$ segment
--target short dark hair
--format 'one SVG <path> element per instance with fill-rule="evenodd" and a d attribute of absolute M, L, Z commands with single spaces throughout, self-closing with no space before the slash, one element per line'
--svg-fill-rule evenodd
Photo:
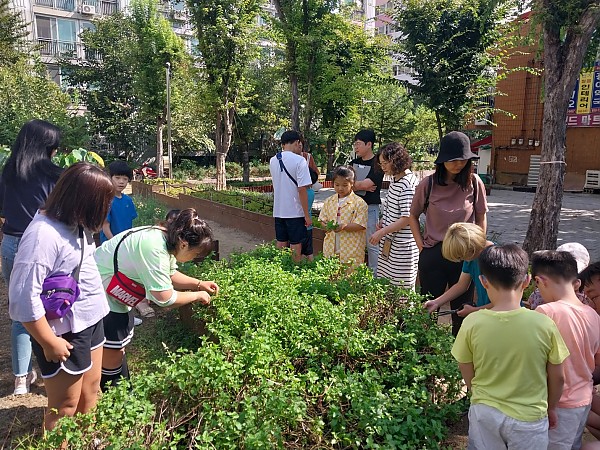
<path fill-rule="evenodd" d="M 335 180 L 335 178 L 340 177 L 345 179 L 353 183 L 355 182 L 355 169 L 351 166 L 346 165 L 342 165 L 337 167 L 333 170 L 332 179 Z"/>
<path fill-rule="evenodd" d="M 367 143 L 371 142 L 374 146 L 376 140 L 376 136 L 374 131 L 370 129 L 365 129 L 361 130 L 355 135 L 354 140 L 355 141 L 359 140 L 363 142 Z"/>
<path fill-rule="evenodd" d="M 101 168 L 86 162 L 81 162 L 73 165 L 64 171 L 48 198 L 43 209 L 48 217 L 70 226 L 81 225 L 87 229 L 93 231 L 99 230 L 107 216 L 110 205 L 114 197 L 114 188 L 111 179 Z"/>
<path fill-rule="evenodd" d="M 298 132 L 294 130 L 288 130 L 283 133 L 280 140 L 281 141 L 281 145 L 285 145 L 289 143 L 292 143 L 296 141 L 302 141 L 302 137 L 299 132 Z"/>
<path fill-rule="evenodd" d="M 544 275 L 553 280 L 560 280 L 570 282 L 576 280 L 578 276 L 577 261 L 571 253 L 565 251 L 547 250 L 543 250 L 534 252 L 531 259 L 531 268 L 532 276 Z"/>
<path fill-rule="evenodd" d="M 481 273 L 494 287 L 513 290 L 518 288 L 526 280 L 529 261 L 527 253 L 517 245 L 513 244 L 505 244 L 507 245 L 491 246 L 483 250 L 478 259 Z"/>
<path fill-rule="evenodd" d="M 588 265 L 584 270 L 579 273 L 578 277 L 581 281 L 581 286 L 583 287 L 588 285 L 592 282 L 592 278 L 596 276 L 600 276 L 600 261 Z"/>
<path fill-rule="evenodd" d="M 394 174 L 403 172 L 411 167 L 412 163 L 412 159 L 408 152 L 400 143 L 394 142 L 387 144 L 378 151 L 377 162 L 379 165 L 379 156 L 383 157 L 387 161 L 389 161 L 392 167 L 392 171 Z"/>
<path fill-rule="evenodd" d="M 167 229 L 166 236 L 167 251 L 175 251 L 177 244 L 180 240 L 187 242 L 191 248 L 199 247 L 204 251 L 204 255 L 198 256 L 205 256 L 212 251 L 214 238 L 212 231 L 208 224 L 199 217 L 195 209 L 191 208 L 183 209 L 173 220 L 162 224 Z"/>
<path fill-rule="evenodd" d="M 467 163 L 463 169 L 458 173 L 454 181 L 460 185 L 462 190 L 466 190 L 469 186 L 473 186 L 474 189 L 478 189 L 473 180 L 472 167 L 473 167 L 471 158 L 467 162 Z M 435 172 L 433 175 L 435 183 L 441 186 L 447 186 L 446 177 L 447 171 L 443 163 L 436 164 Z"/>
<path fill-rule="evenodd" d="M 110 177 L 117 176 L 127 176 L 130 181 L 132 180 L 133 176 L 133 172 L 132 168 L 128 165 L 126 161 L 120 160 L 113 160 L 108 166 L 108 170 Z"/>
<path fill-rule="evenodd" d="M 11 149 L 11 153 L 6 163 L 2 172 L 3 178 L 7 181 L 14 182 L 23 181 L 28 182 L 34 174 L 40 174 L 35 170 L 40 170 L 53 179 L 57 180 L 62 172 L 61 168 L 52 163 L 51 158 L 52 154 L 59 146 L 61 135 L 60 129 L 56 126 L 43 120 L 34 119 L 25 123 L 21 128 Z"/>

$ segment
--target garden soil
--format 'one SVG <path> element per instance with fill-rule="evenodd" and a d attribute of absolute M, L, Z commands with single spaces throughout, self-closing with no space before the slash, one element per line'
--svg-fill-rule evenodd
<path fill-rule="evenodd" d="M 45 408 L 47 404 L 42 381 L 38 381 L 32 387 L 30 394 L 19 396 L 13 396 L 14 380 L 11 368 L 10 335 L 10 322 L 8 314 L 7 288 L 2 277 L 0 277 L 0 340 L 3 344 L 0 348 L 0 450 L 9 449 L 14 439 L 32 433 L 39 436 Z M 220 245 L 220 257 L 225 258 L 233 252 L 251 250 L 263 243 L 250 235 L 209 222 Z M 465 418 L 451 428 L 449 436 L 445 444 L 451 448 L 456 449 L 466 448 L 467 420 Z M 156 321 L 148 320 L 143 326 L 155 326 Z M 131 345 L 135 346 L 135 338 Z"/>

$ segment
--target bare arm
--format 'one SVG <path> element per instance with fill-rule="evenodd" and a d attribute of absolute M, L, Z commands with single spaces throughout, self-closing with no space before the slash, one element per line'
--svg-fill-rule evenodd
<path fill-rule="evenodd" d="M 148 296 L 154 303 L 163 308 L 176 308 L 190 303 L 199 302 L 205 305 L 210 304 L 210 295 L 204 291 L 189 291 L 185 292 L 177 291 L 177 297 L 175 302 L 169 305 L 164 305 L 171 299 L 174 290 L 171 289 L 163 291 L 150 291 L 151 296 Z"/>
<path fill-rule="evenodd" d="M 369 242 L 373 245 L 375 245 L 388 234 L 396 232 L 401 230 L 409 225 L 409 216 L 404 216 L 388 225 L 387 226 L 377 230 L 375 233 L 373 233 L 369 239 Z"/>
<path fill-rule="evenodd" d="M 431 312 L 439 308 L 443 305 L 458 297 L 467 291 L 472 281 L 470 274 L 462 272 L 458 281 L 458 282 L 451 287 L 443 294 L 435 299 L 427 301 L 422 305 Z"/>
<path fill-rule="evenodd" d="M 485 213 L 481 214 L 476 214 L 476 218 L 475 221 L 476 225 L 478 225 L 482 228 L 484 232 L 487 232 L 487 215 L 488 214 Z"/>
<path fill-rule="evenodd" d="M 107 238 L 107 239 L 111 239 L 113 236 L 110 226 L 110 224 L 109 222 L 105 220 L 102 226 L 102 230 Z"/>
<path fill-rule="evenodd" d="M 473 363 L 459 363 L 459 368 L 468 390 L 471 391 L 472 389 L 472 380 L 474 377 L 474 367 Z"/>
<path fill-rule="evenodd" d="M 547 367 L 548 401 L 548 408 L 549 428 L 555 428 L 557 425 L 556 409 L 561 396 L 562 395 L 564 380 L 563 368 L 562 364 L 552 364 L 548 362 Z"/>
<path fill-rule="evenodd" d="M 418 217 L 416 217 L 411 214 L 409 217 L 409 225 L 419 251 L 423 251 L 423 241 L 422 239 Z"/>
<path fill-rule="evenodd" d="M 70 351 L 73 347 L 70 343 L 61 337 L 57 337 L 53 332 L 49 325 L 45 316 L 44 316 L 36 321 L 30 322 L 23 322 L 23 325 L 28 332 L 40 345 L 43 349 L 46 360 L 57 363 L 66 361 L 66 360 L 70 355 Z"/>
<path fill-rule="evenodd" d="M 178 290 L 188 290 L 205 291 L 211 295 L 215 295 L 218 294 L 219 288 L 215 282 L 211 281 L 202 281 L 195 278 L 190 277 L 178 271 L 174 271 L 176 272 L 171 276 L 172 285 Z"/>
<path fill-rule="evenodd" d="M 366 229 L 365 227 L 359 224 L 353 223 L 348 223 L 350 224 L 345 224 L 340 226 L 336 231 L 349 231 L 347 232 L 361 231 Z"/>
<path fill-rule="evenodd" d="M 369 178 L 365 178 L 364 180 L 355 182 L 353 188 L 354 191 L 366 191 L 373 192 L 376 190 L 376 186 L 374 182 Z"/>
<path fill-rule="evenodd" d="M 308 199 L 307 188 L 308 187 L 304 186 L 302 187 L 298 187 L 298 193 L 300 201 L 301 204 L 303 209 L 305 221 L 305 224 L 307 227 L 311 225 L 311 221 L 308 208 Z"/>

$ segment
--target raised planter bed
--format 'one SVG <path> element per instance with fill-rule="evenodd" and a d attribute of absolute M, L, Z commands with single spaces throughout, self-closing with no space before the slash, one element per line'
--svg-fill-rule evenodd
<path fill-rule="evenodd" d="M 267 242 L 275 240 L 275 232 L 274 217 L 253 212 L 184 194 L 174 197 L 157 192 L 162 190 L 162 186 L 150 186 L 140 182 L 132 181 L 132 194 L 148 197 L 152 197 L 172 209 L 183 209 L 192 207 L 197 210 L 203 219 L 216 222 L 221 225 L 243 231 Z M 313 233 L 313 247 L 315 254 L 322 251 L 325 234 L 323 230 L 314 228 Z"/>

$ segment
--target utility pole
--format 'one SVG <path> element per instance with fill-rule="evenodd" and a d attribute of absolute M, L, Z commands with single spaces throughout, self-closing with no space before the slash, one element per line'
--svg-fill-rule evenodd
<path fill-rule="evenodd" d="M 169 166 L 169 173 L 168 177 L 172 179 L 173 164 L 172 149 L 171 126 L 171 119 L 170 96 L 170 84 L 171 70 L 171 66 L 170 62 L 166 62 L 165 66 L 166 68 L 166 75 L 167 105 L 167 143 Z"/>

